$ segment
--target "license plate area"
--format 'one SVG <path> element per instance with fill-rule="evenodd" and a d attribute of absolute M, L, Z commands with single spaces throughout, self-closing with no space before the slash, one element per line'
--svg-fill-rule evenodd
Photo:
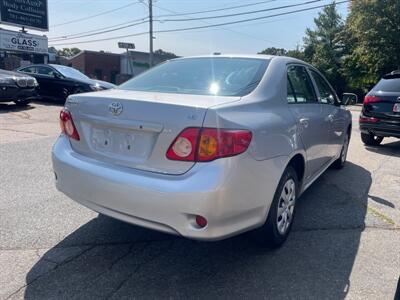
<path fill-rule="evenodd" d="M 91 130 L 90 145 L 93 151 L 119 160 L 142 161 L 148 158 L 154 143 L 155 135 L 154 133 L 134 130 L 114 128 L 92 127 Z"/>

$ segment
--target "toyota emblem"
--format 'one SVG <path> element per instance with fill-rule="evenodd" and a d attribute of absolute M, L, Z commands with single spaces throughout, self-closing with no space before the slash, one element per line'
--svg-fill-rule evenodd
<path fill-rule="evenodd" d="M 112 102 L 109 106 L 109 108 L 108 106 L 110 112 L 115 116 L 120 115 L 122 113 L 123 109 L 123 107 L 121 103 L 119 102 Z"/>

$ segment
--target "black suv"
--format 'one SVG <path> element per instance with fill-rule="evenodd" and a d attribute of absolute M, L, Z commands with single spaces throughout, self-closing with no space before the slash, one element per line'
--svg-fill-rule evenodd
<path fill-rule="evenodd" d="M 38 84 L 35 78 L 29 76 L 14 72 L 4 70 L 0 69 L 0 102 L 8 102 L 12 101 L 19 105 L 27 105 L 29 102 L 37 97 L 37 88 Z"/>
<path fill-rule="evenodd" d="M 367 145 L 379 145 L 382 141 L 384 137 L 395 137 L 400 138 L 400 71 L 394 71 L 384 76 L 372 89 L 365 97 L 362 110 L 359 121 L 362 141 Z"/>

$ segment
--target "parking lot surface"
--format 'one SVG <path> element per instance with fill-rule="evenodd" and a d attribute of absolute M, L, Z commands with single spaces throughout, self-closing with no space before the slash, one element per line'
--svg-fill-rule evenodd
<path fill-rule="evenodd" d="M 360 140 L 357 120 L 360 107 L 349 108 L 353 114 L 353 134 L 349 151 L 348 163 L 343 170 L 328 170 L 300 199 L 293 231 L 284 247 L 274 251 L 262 249 L 245 235 L 218 242 L 199 242 L 144 229 L 101 216 L 73 202 L 55 189 L 50 157 L 51 148 L 59 132 L 58 119 L 59 106 L 48 103 L 34 104 L 25 108 L 0 103 L 0 299 L 64 299 L 185 298 L 230 298 L 251 299 L 268 298 L 293 299 L 394 299 L 399 279 L 400 263 L 400 140 L 386 138 L 381 147 L 365 147 Z"/>

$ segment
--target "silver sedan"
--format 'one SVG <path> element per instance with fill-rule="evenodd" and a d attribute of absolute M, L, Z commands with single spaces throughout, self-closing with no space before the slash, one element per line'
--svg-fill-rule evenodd
<path fill-rule="evenodd" d="M 57 188 L 75 201 L 102 214 L 137 225 L 200 240 L 217 240 L 251 230 L 259 241 L 272 247 L 277 247 L 285 241 L 293 223 L 297 202 L 302 193 L 330 166 L 341 168 L 345 165 L 351 130 L 351 114 L 341 103 L 331 86 L 317 69 L 301 61 L 292 58 L 257 55 L 216 55 L 175 59 L 162 64 L 142 74 L 113 90 L 69 96 L 60 115 L 61 134 L 54 146 L 52 156 Z"/>

